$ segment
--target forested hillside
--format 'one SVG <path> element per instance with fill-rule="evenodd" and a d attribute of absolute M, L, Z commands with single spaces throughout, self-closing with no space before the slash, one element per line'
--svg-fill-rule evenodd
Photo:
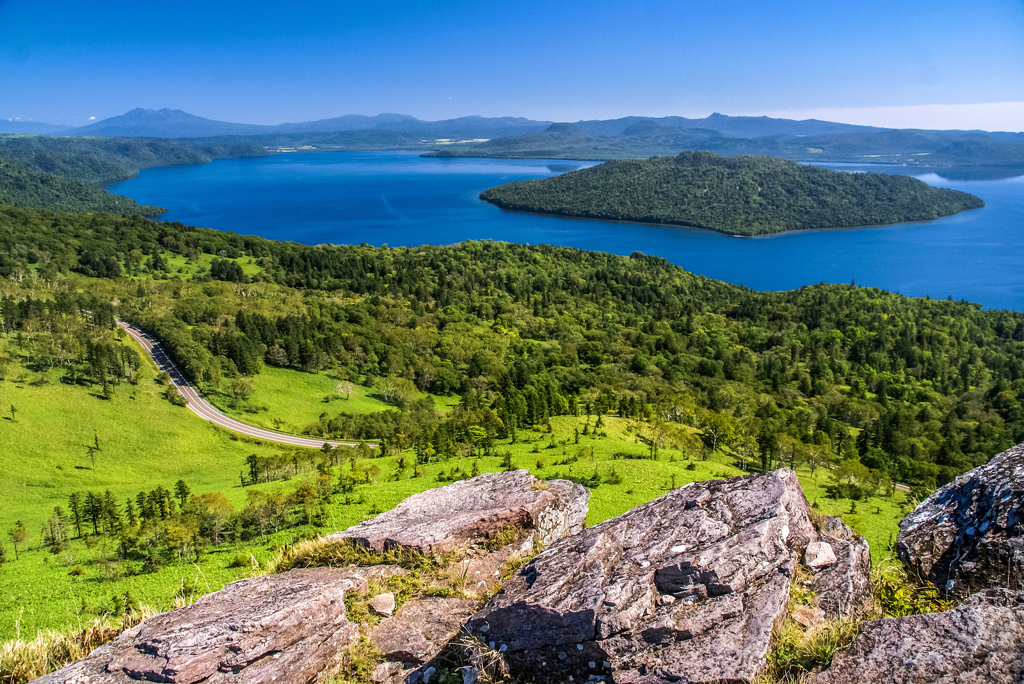
<path fill-rule="evenodd" d="M 15 161 L 35 170 L 81 180 L 91 184 L 129 179 L 142 169 L 158 166 L 201 164 L 219 158 L 267 156 L 262 147 L 250 141 L 238 140 L 225 144 L 210 143 L 205 141 L 184 141 L 149 138 L 110 138 L 98 137 L 76 138 L 61 136 L 27 135 L 0 135 L 0 160 Z"/>
<path fill-rule="evenodd" d="M 77 179 L 34 170 L 18 163 L 0 159 L 0 203 L 27 209 L 51 209 L 75 213 L 87 211 L 97 211 L 128 215 L 157 216 L 166 212 L 164 208 L 138 204 L 131 198 L 113 194 Z"/>
<path fill-rule="evenodd" d="M 837 468 L 847 495 L 875 489 L 895 480 L 931 489 L 1024 438 L 1024 314 L 982 310 L 970 303 L 911 298 L 847 285 L 820 285 L 782 293 L 760 293 L 690 274 L 659 258 L 636 254 L 629 258 L 565 248 L 486 242 L 421 248 L 312 247 L 131 218 L 7 210 L 0 211 L 0 275 L 12 279 L 37 278 L 63 289 L 62 271 L 114 279 L 91 281 L 90 293 L 114 304 L 117 314 L 152 332 L 192 377 L 214 388 L 260 372 L 265 364 L 336 375 L 375 388 L 395 409 L 365 416 L 325 412 L 305 430 L 319 436 L 383 439 L 385 449 L 415 447 L 419 459 L 446 458 L 464 446 L 488 449 L 523 426 L 544 425 L 552 416 L 588 413 L 639 418 L 652 424 L 651 449 L 669 445 L 694 452 L 725 450 L 741 464 L 813 463 Z M 2 311 L 5 332 L 36 331 L 40 351 L 58 365 L 75 356 L 56 332 L 57 300 L 6 298 Z M 252 278 L 222 262 L 191 281 L 178 280 L 167 266 L 168 253 L 196 261 L 204 253 L 254 261 L 263 271 Z M 415 391 L 462 395 L 460 408 L 443 417 Z"/>
<path fill-rule="evenodd" d="M 679 156 L 617 161 L 545 179 L 518 181 L 483 191 L 481 198 L 505 209 L 579 217 L 694 226 L 736 235 L 753 236 L 800 230 L 881 225 L 934 219 L 985 205 L 979 198 L 955 190 L 935 188 L 911 177 L 868 173 L 844 173 L 770 157 L 742 156 L 724 158 L 709 152 L 683 152 Z"/>

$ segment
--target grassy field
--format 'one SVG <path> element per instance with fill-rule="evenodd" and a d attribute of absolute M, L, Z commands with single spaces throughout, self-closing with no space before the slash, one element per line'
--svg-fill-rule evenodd
<path fill-rule="evenodd" d="M 396 408 L 376 397 L 372 388 L 360 386 L 347 398 L 337 394 L 338 378 L 327 372 L 317 374 L 266 366 L 252 379 L 254 391 L 248 400 L 249 409 L 235 406 L 225 388 L 221 391 L 203 387 L 204 395 L 222 411 L 249 424 L 299 434 L 307 425 L 317 422 L 323 412 L 333 415 L 344 412 L 354 414 L 372 413 Z M 437 409 L 443 413 L 449 412 L 461 399 L 457 396 L 444 396 L 421 393 L 420 398 L 431 397 Z"/>
<path fill-rule="evenodd" d="M 112 608 L 113 596 L 130 592 L 134 598 L 162 610 L 171 607 L 176 596 L 207 593 L 250 573 L 251 567 L 229 567 L 238 556 L 266 559 L 276 548 L 304 537 L 341 530 L 379 511 L 390 509 L 409 495 L 444 484 L 455 470 L 465 474 L 500 471 L 506 452 L 514 468 L 524 468 L 541 478 L 568 477 L 601 481 L 592 489 L 588 524 L 597 524 L 688 482 L 742 474 L 727 455 L 715 454 L 706 461 L 678 451 L 663 449 L 654 461 L 640 438 L 650 427 L 636 421 L 607 416 L 598 432 L 576 437 L 584 418 L 552 417 L 550 431 L 520 430 L 516 444 L 498 443 L 492 456 L 457 458 L 421 467 L 415 477 L 412 452 L 370 461 L 380 469 L 375 483 L 358 486 L 348 505 L 337 499 L 323 528 L 296 527 L 240 547 L 222 546 L 205 553 L 198 564 L 177 563 L 150 574 L 126 574 L 108 540 L 72 541 L 66 550 L 54 555 L 42 545 L 40 527 L 57 504 L 66 508 L 70 492 L 111 490 L 119 501 L 159 485 L 169 488 L 183 478 L 195 494 L 220 491 L 239 509 L 252 487 L 242 487 L 239 475 L 249 454 L 279 454 L 280 447 L 244 441 L 163 400 L 153 367 L 146 366 L 137 385 L 122 384 L 108 401 L 92 388 L 61 384 L 55 374 L 39 376 L 12 362 L 0 387 L 0 465 L 6 473 L 0 481 L 0 526 L 9 561 L 0 565 L 0 639 L 33 636 L 40 629 L 68 627 Z M 308 412 L 373 411 L 387 407 L 364 393 L 325 404 L 323 398 L 334 391 L 334 378 L 268 368 L 259 379 L 254 402 L 265 401 L 297 426 Z M 820 469 L 814 474 L 797 470 L 809 501 L 825 514 L 839 514 L 870 541 L 874 561 L 880 562 L 903 514 L 903 495 L 859 501 L 851 513 L 851 501 L 827 499 L 828 472 Z M 18 520 L 24 521 L 30 535 L 17 562 L 5 532 Z M 292 490 L 310 474 L 258 486 L 265 491 Z M 98 437 L 101 448 L 93 464 L 88 451 Z M 16 357 L 2 339 L 0 349 Z"/>

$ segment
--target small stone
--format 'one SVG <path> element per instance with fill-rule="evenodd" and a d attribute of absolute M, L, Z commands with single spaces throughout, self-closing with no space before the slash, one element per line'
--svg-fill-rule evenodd
<path fill-rule="evenodd" d="M 591 661 L 588 663 L 590 668 L 592 669 L 596 668 L 596 663 L 595 661 Z"/>
<path fill-rule="evenodd" d="M 660 598 L 662 605 L 672 605 L 675 603 L 676 599 L 673 595 L 662 595 Z"/>
<path fill-rule="evenodd" d="M 577 649 L 580 651 L 584 650 L 583 649 L 583 645 L 581 644 L 577 644 Z"/>
<path fill-rule="evenodd" d="M 793 612 L 792 617 L 796 622 L 806 628 L 810 628 L 820 623 L 823 619 L 823 614 L 821 610 L 817 608 L 807 606 L 803 606 Z"/>
<path fill-rule="evenodd" d="M 423 673 L 422 677 L 422 681 L 424 684 L 428 684 L 433 675 L 436 671 L 436 667 L 428 667 Z"/>
<path fill-rule="evenodd" d="M 687 548 L 685 544 L 678 544 L 670 548 L 671 552 L 676 553 L 680 553 L 684 552 Z"/>
<path fill-rule="evenodd" d="M 388 681 L 391 677 L 402 669 L 401 664 L 394 662 L 385 662 L 377 665 L 374 669 L 370 677 L 371 681 L 378 683 L 383 683 Z"/>
<path fill-rule="evenodd" d="M 807 545 L 805 552 L 805 564 L 813 569 L 817 569 L 835 563 L 837 559 L 831 545 L 826 542 L 812 542 Z"/>
<path fill-rule="evenodd" d="M 368 607 L 375 613 L 385 617 L 389 617 L 394 613 L 395 607 L 395 598 L 393 593 L 382 593 L 372 598 L 368 603 Z"/>
<path fill-rule="evenodd" d="M 463 667 L 462 672 L 463 684 L 474 684 L 477 680 L 479 675 L 479 671 L 473 667 L 468 666 L 464 668 Z"/>
<path fill-rule="evenodd" d="M 488 624 L 483 624 L 478 630 L 482 633 L 486 633 L 488 632 L 490 628 Z"/>

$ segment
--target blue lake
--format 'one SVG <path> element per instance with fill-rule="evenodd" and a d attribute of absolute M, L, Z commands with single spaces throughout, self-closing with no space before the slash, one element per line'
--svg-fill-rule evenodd
<path fill-rule="evenodd" d="M 142 203 L 168 207 L 164 220 L 310 244 L 434 245 L 486 239 L 535 244 L 556 244 L 628 255 L 635 251 L 658 255 L 692 272 L 761 290 L 783 290 L 821 282 L 852 282 L 913 296 L 965 299 L 992 309 L 1024 310 L 1024 176 L 995 180 L 952 180 L 918 169 L 894 166 L 828 165 L 841 170 L 911 174 L 931 184 L 965 191 L 983 198 L 987 207 L 931 222 L 851 230 L 815 231 L 752 239 L 739 239 L 697 229 L 571 219 L 505 212 L 477 199 L 483 189 L 515 180 L 544 177 L 595 164 L 557 160 L 432 159 L 405 152 L 283 154 L 265 158 L 215 161 L 207 165 L 155 168 L 108 189 Z"/>

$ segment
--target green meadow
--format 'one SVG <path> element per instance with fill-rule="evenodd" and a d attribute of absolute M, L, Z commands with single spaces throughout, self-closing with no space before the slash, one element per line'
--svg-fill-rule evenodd
<path fill-rule="evenodd" d="M 338 393 L 339 378 L 328 372 L 308 373 L 265 365 L 259 374 L 251 378 L 253 392 L 245 402 L 233 401 L 229 388 L 203 388 L 205 396 L 224 413 L 253 425 L 298 434 L 307 426 L 318 421 L 320 415 L 325 412 L 334 415 L 339 413 L 366 414 L 395 408 L 375 395 L 373 388 L 353 384 L 355 390 L 347 397 Z M 459 403 L 459 397 L 435 395 L 421 392 L 418 398 L 430 398 L 439 412 L 446 413 Z"/>
<path fill-rule="evenodd" d="M 343 456 L 333 475 L 343 475 L 346 469 L 377 467 L 375 477 L 346 496 L 336 495 L 321 526 L 293 526 L 244 543 L 207 547 L 197 562 L 175 561 L 149 574 L 116 559 L 116 541 L 103 536 L 72 540 L 57 554 L 44 545 L 40 529 L 56 505 L 67 509 L 71 492 L 110 490 L 119 502 L 160 485 L 171 490 L 178 479 L 185 480 L 194 495 L 220 491 L 239 511 L 251 490 L 286 493 L 315 478 L 315 471 L 256 486 L 241 486 L 248 455 L 269 456 L 295 450 L 249 441 L 206 423 L 187 410 L 173 406 L 162 397 L 154 368 L 147 363 L 136 384 L 120 384 L 109 401 L 89 387 L 62 384 L 56 374 L 35 374 L 21 365 L 12 340 L 3 340 L 0 347 L 13 360 L 0 384 L 0 429 L 3 438 L 0 522 L 7 562 L 0 565 L 0 639 L 33 637 L 38 630 L 68 628 L 110 611 L 126 595 L 162 610 L 245 576 L 278 549 L 300 539 L 340 530 L 396 505 L 409 495 L 476 473 L 523 467 L 543 479 L 571 478 L 592 487 L 587 524 L 594 525 L 689 482 L 742 475 L 730 455 L 716 452 L 706 459 L 672 449 L 661 449 L 654 459 L 644 440 L 649 424 L 606 415 L 595 428 L 595 417 L 553 416 L 548 427 L 517 431 L 517 442 L 499 441 L 490 456 L 464 456 L 416 467 L 412 451 L 361 461 Z M 314 421 L 321 411 L 368 412 L 388 408 L 361 386 L 349 399 L 329 399 L 337 380 L 329 376 L 267 368 L 259 377 L 251 402 L 267 405 L 255 418 L 280 417 L 286 429 Z M 827 498 L 828 471 L 797 470 L 809 501 L 825 514 L 840 515 L 869 540 L 874 561 L 882 562 L 906 505 L 902 494 L 853 502 Z M 16 559 L 6 532 L 20 519 L 29 534 Z M 242 412 L 246 421 L 261 422 Z"/>

